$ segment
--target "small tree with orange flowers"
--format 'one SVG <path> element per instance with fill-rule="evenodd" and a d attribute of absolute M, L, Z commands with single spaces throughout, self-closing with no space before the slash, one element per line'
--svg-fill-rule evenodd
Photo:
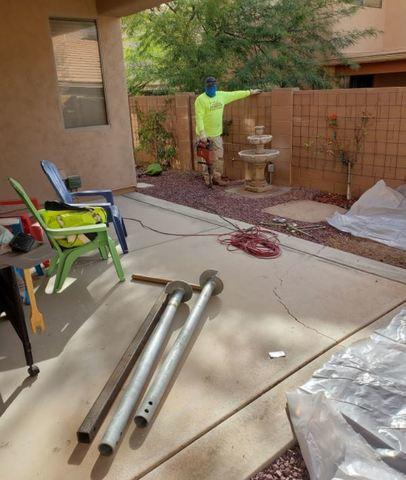
<path fill-rule="evenodd" d="M 349 202 L 352 198 L 351 188 L 352 182 L 352 168 L 357 163 L 367 132 L 367 126 L 371 116 L 364 112 L 356 119 L 352 138 L 349 139 L 341 138 L 339 127 L 339 121 L 337 113 L 333 112 L 327 116 L 328 133 L 326 139 L 319 135 L 315 141 L 310 141 L 305 143 L 306 148 L 315 150 L 316 152 L 323 153 L 331 157 L 345 165 L 347 170 L 347 192 L 346 197 Z"/>

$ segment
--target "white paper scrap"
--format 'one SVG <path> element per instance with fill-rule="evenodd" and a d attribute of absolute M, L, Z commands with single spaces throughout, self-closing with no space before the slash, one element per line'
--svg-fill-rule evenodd
<path fill-rule="evenodd" d="M 276 358 L 285 357 L 286 355 L 284 351 L 276 351 L 272 352 L 269 352 L 269 357 L 272 359 Z"/>

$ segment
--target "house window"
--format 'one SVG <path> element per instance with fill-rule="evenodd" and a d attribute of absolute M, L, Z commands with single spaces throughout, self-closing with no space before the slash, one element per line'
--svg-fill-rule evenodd
<path fill-rule="evenodd" d="M 382 1 L 384 0 L 354 0 L 354 3 L 361 6 L 377 8 L 382 8 Z"/>
<path fill-rule="evenodd" d="M 51 34 L 55 58 L 59 92 L 65 128 L 72 128 L 104 125 L 108 123 L 107 116 L 102 73 L 97 33 L 96 22 L 92 21 L 57 19 L 50 19 Z"/>
<path fill-rule="evenodd" d="M 354 76 L 350 76 L 350 83 L 349 88 L 372 88 L 374 83 L 374 75 L 358 75 Z"/>

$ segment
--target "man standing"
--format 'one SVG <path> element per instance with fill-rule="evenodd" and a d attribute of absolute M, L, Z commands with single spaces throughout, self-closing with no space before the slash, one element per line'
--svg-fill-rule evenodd
<path fill-rule="evenodd" d="M 225 105 L 237 100 L 253 95 L 261 93 L 261 90 L 245 90 L 229 92 L 221 91 L 217 91 L 217 82 L 215 78 L 211 76 L 205 80 L 205 92 L 198 96 L 195 102 L 196 132 L 198 139 L 204 142 L 211 141 L 213 146 L 214 160 L 214 165 L 213 182 L 221 185 L 226 183 L 221 179 L 224 175 L 223 144 L 222 138 L 223 128 L 223 114 Z M 209 176 L 206 171 L 203 175 L 207 185 L 209 182 Z"/>

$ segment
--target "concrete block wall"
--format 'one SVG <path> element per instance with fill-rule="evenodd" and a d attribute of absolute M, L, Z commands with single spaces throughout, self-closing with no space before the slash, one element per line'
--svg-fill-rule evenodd
<path fill-rule="evenodd" d="M 157 111 L 166 111 L 167 115 L 165 123 L 165 128 L 174 135 L 177 147 L 177 155 L 172 165 L 174 169 L 183 170 L 188 170 L 192 169 L 191 154 L 192 150 L 191 141 L 191 122 L 189 100 L 189 94 L 178 94 L 167 96 L 145 96 L 129 97 L 129 104 L 135 153 L 136 165 L 145 165 L 155 160 L 153 156 L 142 151 L 137 150 L 139 143 L 138 135 L 139 123 L 136 113 L 135 104 L 144 112 Z"/>
<path fill-rule="evenodd" d="M 270 132 L 273 136 L 272 147 L 280 151 L 280 155 L 275 161 L 275 171 L 273 183 L 277 185 L 291 185 L 292 181 L 291 161 L 292 157 L 293 137 L 293 124 L 292 120 L 293 114 L 293 109 L 294 89 L 273 89 L 272 94 L 271 121 L 271 128 Z"/>
<path fill-rule="evenodd" d="M 394 188 L 406 182 L 406 88 L 383 88 L 312 91 L 295 91 L 293 97 L 293 140 L 292 163 L 292 185 L 313 187 L 321 190 L 343 194 L 346 192 L 346 167 L 330 155 L 323 153 L 316 148 L 306 148 L 306 144 L 321 145 L 332 136 L 332 130 L 329 126 L 327 116 L 333 113 L 337 113 L 337 136 L 349 150 L 353 150 L 354 127 L 359 123 L 360 117 L 364 113 L 371 117 L 366 127 L 366 133 L 358 160 L 353 169 L 353 194 L 357 197 L 381 179 Z"/>
<path fill-rule="evenodd" d="M 223 137 L 225 157 L 225 174 L 232 179 L 244 179 L 244 164 L 239 160 L 238 151 L 252 147 L 247 143 L 247 136 L 253 134 L 255 125 L 265 125 L 265 132 L 273 135 L 271 147 L 280 150 L 280 157 L 275 161 L 276 169 L 274 177 L 274 184 L 311 187 L 319 190 L 346 194 L 346 168 L 338 160 L 319 148 L 332 135 L 327 116 L 336 112 L 338 119 L 337 136 L 352 151 L 354 140 L 354 128 L 358 123 L 362 114 L 366 113 L 370 118 L 357 164 L 353 168 L 353 194 L 357 197 L 382 178 L 394 188 L 406 182 L 406 87 L 390 88 L 321 90 L 317 91 L 301 91 L 294 89 L 278 89 L 231 103 L 225 108 L 224 119 L 232 122 L 228 129 L 228 134 Z M 174 133 L 178 146 L 178 155 L 174 167 L 183 170 L 201 170 L 192 148 L 195 138 L 194 95 L 181 94 L 170 97 L 143 97 L 129 98 L 135 143 L 137 143 L 137 120 L 131 104 L 136 100 L 143 110 L 162 108 L 169 100 L 167 127 Z M 145 154 L 137 153 L 137 162 L 144 163 L 151 161 Z M 313 147 L 305 148 L 310 143 Z"/>
<path fill-rule="evenodd" d="M 247 136 L 254 134 L 254 127 L 258 125 L 264 125 L 266 134 L 271 131 L 271 124 L 272 92 L 264 93 L 259 96 L 253 96 L 231 103 L 225 107 L 224 116 L 224 121 L 231 121 L 231 124 L 227 128 L 228 134 L 223 136 L 225 168 L 225 174 L 231 179 L 236 180 L 244 178 L 244 165 L 238 156 L 238 152 L 245 149 L 255 148 L 247 142 Z M 192 118 L 193 139 L 195 140 L 195 126 L 194 103 L 195 97 L 190 97 L 190 106 Z M 197 166 L 197 159 L 195 155 L 194 162 L 195 170 L 200 170 L 200 166 Z"/>
<path fill-rule="evenodd" d="M 246 136 L 254 134 L 254 128 L 257 124 L 265 126 L 265 132 L 269 134 L 271 127 L 271 93 L 266 93 L 259 96 L 255 96 L 234 102 L 226 106 L 224 119 L 232 122 L 228 129 L 230 134 L 223 137 L 224 146 L 225 170 L 226 175 L 232 179 L 240 179 L 244 178 L 244 164 L 239 157 L 238 152 L 242 150 L 256 148 L 249 144 Z"/>
<path fill-rule="evenodd" d="M 195 131 L 195 123 L 194 104 L 196 96 L 191 94 L 178 94 L 173 96 L 145 96 L 129 97 L 130 112 L 135 148 L 139 144 L 138 137 L 138 121 L 134 106 L 136 101 L 142 111 L 147 111 L 167 109 L 167 116 L 166 127 L 175 137 L 178 149 L 178 155 L 173 165 L 175 169 L 186 170 L 200 170 L 193 147 L 196 140 Z M 250 97 L 233 103 L 225 107 L 224 119 L 233 121 L 228 128 L 229 134 L 223 137 L 225 160 L 225 173 L 232 179 L 244 179 L 244 173 L 243 162 L 239 160 L 238 152 L 243 149 L 254 148 L 247 142 L 247 136 L 253 134 L 255 125 L 264 125 L 266 133 L 271 131 L 272 105 L 272 96 L 276 94 L 268 92 L 255 97 Z M 153 161 L 153 157 L 143 152 L 135 151 L 136 163 L 140 165 L 148 164 Z M 286 92 L 281 89 L 281 98 L 285 98 Z M 276 122 L 276 129 L 284 126 Z M 289 174 L 282 181 L 289 181 Z M 284 136 L 281 142 L 287 141 Z M 283 171 L 288 170 L 287 165 Z"/>

